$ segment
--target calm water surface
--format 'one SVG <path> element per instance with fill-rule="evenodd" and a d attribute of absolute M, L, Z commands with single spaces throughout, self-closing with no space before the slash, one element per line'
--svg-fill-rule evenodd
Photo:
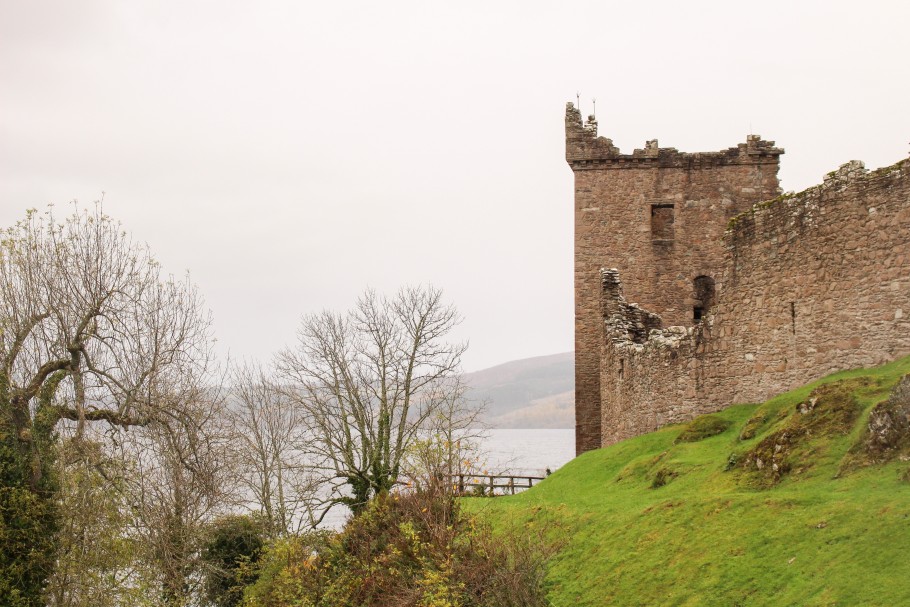
<path fill-rule="evenodd" d="M 507 472 L 542 476 L 547 467 L 553 472 L 575 456 L 574 429 L 494 429 L 489 431 L 482 444 L 483 451 L 487 452 L 487 462 L 491 472 Z"/>

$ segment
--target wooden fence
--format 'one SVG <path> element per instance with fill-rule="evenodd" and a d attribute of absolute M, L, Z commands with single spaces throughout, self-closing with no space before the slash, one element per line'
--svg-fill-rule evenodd
<path fill-rule="evenodd" d="M 533 487 L 535 483 L 541 481 L 545 477 L 522 475 L 510 475 L 506 474 L 498 475 L 476 474 L 454 474 L 451 479 L 457 495 L 464 495 L 493 496 L 511 494 Z"/>

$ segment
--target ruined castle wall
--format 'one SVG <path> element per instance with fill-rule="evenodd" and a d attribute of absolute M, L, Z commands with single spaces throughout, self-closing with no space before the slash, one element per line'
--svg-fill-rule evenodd
<path fill-rule="evenodd" d="M 868 174 L 853 163 L 830 175 L 824 184 L 793 196 L 783 196 L 759 205 L 734 220 L 724 239 L 723 269 L 717 281 L 717 298 L 711 313 L 693 329 L 663 330 L 638 343 L 627 327 L 610 320 L 610 303 L 605 304 L 606 322 L 601 350 L 602 442 L 607 444 L 735 403 L 759 401 L 837 370 L 878 364 L 910 352 L 910 160 Z M 622 299 L 618 288 L 605 279 L 601 293 L 606 302 Z M 630 284 L 620 270 L 619 279 Z"/>
<path fill-rule="evenodd" d="M 880 364 L 910 351 L 910 208 L 910 160 L 894 166 L 865 174 L 855 165 L 849 164 L 823 184 L 794 197 L 779 199 L 739 219 L 727 237 L 730 267 L 726 274 L 725 318 L 717 317 L 725 329 L 718 346 L 730 354 L 723 358 L 739 378 L 733 398 L 739 402 L 754 401 L 840 369 Z"/>

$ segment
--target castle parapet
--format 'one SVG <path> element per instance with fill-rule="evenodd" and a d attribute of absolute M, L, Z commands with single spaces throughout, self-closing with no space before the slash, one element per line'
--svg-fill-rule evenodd
<path fill-rule="evenodd" d="M 775 142 L 763 140 L 759 135 L 749 135 L 746 142 L 719 152 L 685 153 L 673 148 L 660 148 L 656 139 L 647 141 L 644 148 L 634 150 L 632 154 L 622 154 L 611 139 L 597 135 L 597 122 L 594 116 L 589 116 L 587 121 L 583 121 L 579 110 L 569 101 L 566 108 L 565 126 L 566 130 L 566 160 L 573 170 L 620 168 L 641 168 L 645 165 L 661 168 L 703 168 L 713 166 L 744 164 L 777 164 L 784 150 L 776 146 Z"/>

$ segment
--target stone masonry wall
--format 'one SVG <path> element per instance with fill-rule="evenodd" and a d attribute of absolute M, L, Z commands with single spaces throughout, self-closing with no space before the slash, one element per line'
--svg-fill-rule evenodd
<path fill-rule="evenodd" d="M 603 434 L 601 408 L 601 345 L 604 339 L 601 267 L 617 267 L 631 300 L 660 315 L 665 324 L 692 325 L 697 298 L 693 285 L 698 276 L 716 277 L 721 273 L 723 256 L 722 234 L 729 220 L 755 203 L 775 197 L 780 193 L 777 175 L 782 150 L 754 135 L 747 142 L 720 152 L 688 154 L 672 148 L 660 148 L 655 140 L 630 154 L 622 154 L 609 139 L 597 136 L 597 122 L 591 117 L 584 123 L 577 109 L 569 103 L 566 112 L 566 158 L 575 175 L 575 294 L 576 376 L 576 452 L 600 447 Z"/>
<path fill-rule="evenodd" d="M 756 205 L 730 222 L 726 234 L 714 305 L 703 320 L 694 326 L 651 330 L 644 340 L 637 325 L 647 313 L 626 303 L 619 280 L 629 284 L 622 272 L 607 270 L 601 274 L 604 337 L 599 352 L 602 390 L 601 441 L 605 445 L 736 403 L 757 402 L 837 370 L 883 363 L 910 352 L 910 159 L 870 173 L 855 161 L 828 175 L 824 183 L 795 195 L 781 196 Z"/>

